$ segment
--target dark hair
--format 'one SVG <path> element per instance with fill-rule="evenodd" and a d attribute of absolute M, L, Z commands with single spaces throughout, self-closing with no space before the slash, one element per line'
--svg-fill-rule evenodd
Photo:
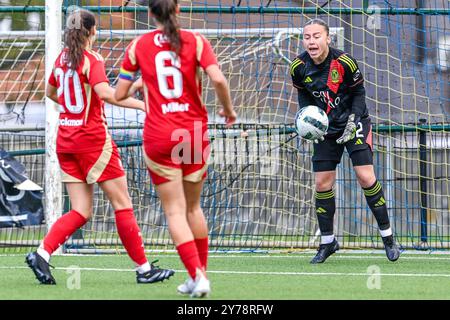
<path fill-rule="evenodd" d="M 303 28 L 304 28 L 309 25 L 313 25 L 316 24 L 320 25 L 324 27 L 327 33 L 328 36 L 329 34 L 329 27 L 327 23 L 324 20 L 317 18 L 310 20 L 305 24 L 304 24 Z"/>
<path fill-rule="evenodd" d="M 66 60 L 66 62 L 71 69 L 76 70 L 82 61 L 86 41 L 90 35 L 90 31 L 96 24 L 95 15 L 89 11 L 81 9 L 77 9 L 70 14 L 67 18 L 65 31 L 64 36 L 64 43 L 68 50 L 68 54 Z"/>
<path fill-rule="evenodd" d="M 180 26 L 177 20 L 176 13 L 178 2 L 177 0 L 149 0 L 149 8 L 151 12 L 157 21 L 163 25 L 163 32 L 165 36 L 169 39 L 170 44 L 172 48 L 178 55 L 181 48 L 181 41 L 179 33 Z"/>

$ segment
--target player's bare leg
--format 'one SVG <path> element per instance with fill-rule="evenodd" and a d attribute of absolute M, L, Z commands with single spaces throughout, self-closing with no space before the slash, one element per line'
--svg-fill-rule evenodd
<path fill-rule="evenodd" d="M 183 181 L 183 185 L 187 208 L 187 217 L 188 223 L 193 234 L 199 255 L 200 261 L 205 272 L 207 268 L 208 246 L 208 227 L 200 204 L 200 200 L 203 184 L 203 179 L 202 181 L 195 183 L 187 181 Z M 182 294 L 191 294 L 195 287 L 195 282 L 191 277 L 182 284 L 177 287 L 177 291 Z"/>
<path fill-rule="evenodd" d="M 206 296 L 209 292 L 209 282 L 206 278 L 206 273 L 201 264 L 197 248 L 192 231 L 189 225 L 187 217 L 187 206 L 182 179 L 181 174 L 173 180 L 156 186 L 156 189 L 160 198 L 168 223 L 169 231 L 182 261 L 184 264 L 191 278 L 194 282 L 201 281 L 202 284 L 208 284 L 207 288 L 204 289 Z"/>
<path fill-rule="evenodd" d="M 202 189 L 204 180 L 196 183 L 187 181 L 183 181 L 183 185 L 186 202 L 187 221 L 194 237 L 199 253 L 200 258 L 202 265 L 205 270 L 207 269 L 208 241 L 208 229 L 205 217 L 200 203 Z"/>
<path fill-rule="evenodd" d="M 105 181 L 98 183 L 110 201 L 115 210 L 116 223 L 119 236 L 128 254 L 136 265 L 136 279 L 137 283 L 152 283 L 166 280 L 172 276 L 175 272 L 169 269 L 162 269 L 154 265 L 149 263 L 145 254 L 142 236 L 134 214 L 131 199 L 129 195 L 125 176 Z"/>

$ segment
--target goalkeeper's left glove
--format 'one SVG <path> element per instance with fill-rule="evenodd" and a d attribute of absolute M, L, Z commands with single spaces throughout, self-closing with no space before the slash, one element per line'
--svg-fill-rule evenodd
<path fill-rule="evenodd" d="M 312 141 L 316 144 L 318 144 L 320 142 L 325 140 L 324 136 L 322 136 L 319 138 Z"/>
<path fill-rule="evenodd" d="M 356 132 L 355 115 L 356 114 L 350 114 L 346 126 L 342 135 L 335 141 L 339 144 L 344 144 L 355 137 Z"/>
<path fill-rule="evenodd" d="M 308 143 L 312 143 L 317 144 L 320 142 L 325 140 L 324 136 L 319 137 L 321 138 L 314 139 L 310 140 L 312 139 L 302 139 Z"/>

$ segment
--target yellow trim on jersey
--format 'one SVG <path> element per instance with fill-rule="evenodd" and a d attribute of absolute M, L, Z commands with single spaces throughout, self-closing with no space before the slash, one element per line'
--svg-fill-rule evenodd
<path fill-rule="evenodd" d="M 201 36 L 199 35 L 195 35 L 196 41 L 196 57 L 198 62 L 200 62 L 201 57 L 203 52 L 204 46 L 204 44 Z"/>
<path fill-rule="evenodd" d="M 74 183 L 85 182 L 68 174 L 61 169 L 61 181 L 65 183 Z"/>
<path fill-rule="evenodd" d="M 295 67 L 296 69 L 298 65 L 299 67 L 299 65 L 304 63 L 303 61 L 297 58 L 295 59 L 294 60 L 291 65 L 290 72 L 293 77 L 295 70 Z"/>
<path fill-rule="evenodd" d="M 183 180 L 186 181 L 194 183 L 200 182 L 202 179 L 202 178 L 208 167 L 208 163 L 206 163 L 202 168 L 190 174 L 183 177 Z"/>
<path fill-rule="evenodd" d="M 82 69 L 82 74 L 84 74 L 89 81 L 90 69 L 90 61 L 87 57 L 86 59 L 85 57 L 84 62 Z"/>
<path fill-rule="evenodd" d="M 144 81 L 143 80 L 144 96 L 145 110 L 148 115 L 150 112 L 149 97 L 149 93 L 148 88 Z"/>
<path fill-rule="evenodd" d="M 342 55 L 337 59 L 347 64 L 350 68 L 352 73 L 356 71 L 357 70 L 357 66 L 356 65 L 353 61 L 353 60 L 349 58 L 349 57 L 345 55 Z"/>
<path fill-rule="evenodd" d="M 139 39 L 140 41 L 140 37 L 139 37 L 134 40 L 133 41 L 130 45 L 128 52 L 128 56 L 130 60 L 131 64 L 135 66 L 136 64 L 136 56 L 135 52 L 138 41 Z"/>
<path fill-rule="evenodd" d="M 94 51 L 91 49 L 86 49 L 89 53 L 93 55 L 98 61 L 104 61 L 103 57 L 99 53 Z"/>
<path fill-rule="evenodd" d="M 149 158 L 145 151 L 144 146 L 143 148 L 144 153 L 143 151 L 144 160 L 148 168 L 153 172 L 159 176 L 171 181 L 172 181 L 179 177 L 181 178 L 182 176 L 182 170 L 178 168 L 175 168 L 159 164 Z"/>
<path fill-rule="evenodd" d="M 86 95 L 86 106 L 84 122 L 86 124 L 90 109 L 91 102 L 92 96 L 92 91 L 90 85 L 85 83 L 84 86 L 85 91 Z M 90 68 L 90 60 L 86 57 L 84 60 L 84 64 L 82 70 L 82 74 L 84 74 L 88 80 L 89 82 Z"/>
<path fill-rule="evenodd" d="M 86 178 L 86 183 L 91 184 L 96 183 L 103 173 L 109 162 L 112 156 L 113 150 L 112 141 L 111 137 L 108 132 L 105 124 L 103 124 L 105 128 L 106 133 L 106 137 L 102 152 L 99 157 L 95 163 L 89 171 Z"/>
<path fill-rule="evenodd" d="M 85 83 L 84 86 L 85 91 L 86 95 L 86 103 L 87 101 L 85 112 L 85 117 L 84 122 L 86 125 L 88 118 L 88 117 L 90 110 L 92 94 L 91 86 L 90 85 Z"/>
<path fill-rule="evenodd" d="M 191 30 L 185 30 L 187 31 L 191 33 L 192 33 L 196 40 L 196 59 L 199 64 L 204 50 L 204 43 L 203 39 L 205 39 L 204 36 L 198 33 L 190 31 Z M 201 83 L 202 76 L 201 73 L 201 67 L 197 67 L 196 72 L 196 79 L 197 87 L 200 87 Z M 202 107 L 206 110 L 206 105 L 204 105 L 202 95 L 198 93 L 198 97 L 200 101 Z"/>

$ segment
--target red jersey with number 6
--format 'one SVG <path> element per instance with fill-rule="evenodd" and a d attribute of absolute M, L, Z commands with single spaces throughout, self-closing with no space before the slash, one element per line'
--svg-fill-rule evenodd
<path fill-rule="evenodd" d="M 133 81 L 135 71 L 141 70 L 144 87 L 144 92 L 147 114 L 144 131 L 144 139 L 154 141 L 170 141 L 174 130 L 180 128 L 193 132 L 194 128 L 199 126 L 195 122 L 201 122 L 205 133 L 208 121 L 207 112 L 201 98 L 201 81 L 200 68 L 204 69 L 213 64 L 217 64 L 217 60 L 210 44 L 201 34 L 185 30 L 180 30 L 180 36 L 182 47 L 178 56 L 171 49 L 170 43 L 164 34 L 158 29 L 135 39 L 127 48 L 121 69 L 120 78 Z"/>
<path fill-rule="evenodd" d="M 66 61 L 67 49 L 64 49 L 57 58 L 52 72 L 49 78 L 49 84 L 57 88 L 57 92 L 59 103 L 62 107 L 59 119 L 59 124 L 57 140 L 57 152 L 62 153 L 80 153 L 96 151 L 106 148 L 111 148 L 114 144 L 108 132 L 106 120 L 104 113 L 104 102 L 101 100 L 93 89 L 96 84 L 103 82 L 109 82 L 105 72 L 105 68 L 103 59 L 101 55 L 91 50 L 85 50 L 83 59 L 76 71 L 69 68 Z"/>

